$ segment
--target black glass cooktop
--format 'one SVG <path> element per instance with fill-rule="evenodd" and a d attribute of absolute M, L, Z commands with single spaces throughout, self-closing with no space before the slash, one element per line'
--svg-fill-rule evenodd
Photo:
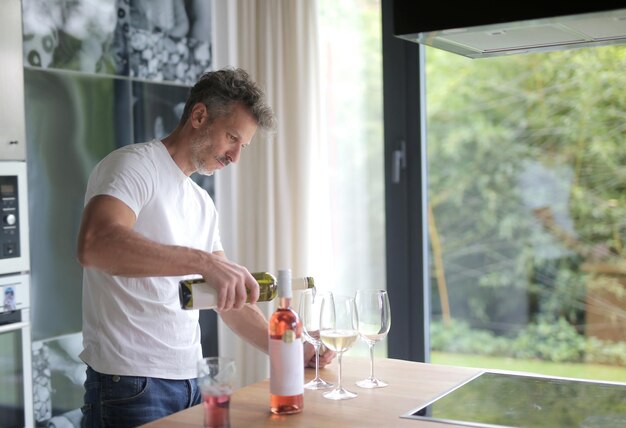
<path fill-rule="evenodd" d="M 600 428 L 626 427 L 626 384 L 615 382 L 596 382 L 574 379 L 514 374 L 486 371 L 451 390 L 424 406 L 411 411 L 401 417 L 413 419 L 445 422 L 476 427 L 535 427 Z"/>

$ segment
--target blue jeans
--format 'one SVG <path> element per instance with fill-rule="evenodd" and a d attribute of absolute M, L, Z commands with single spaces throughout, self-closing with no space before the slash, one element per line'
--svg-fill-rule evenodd
<path fill-rule="evenodd" d="M 103 428 L 107 427 L 118 428 L 133 428 L 200 403 L 201 396 L 196 379 L 182 380 L 172 380 L 156 378 L 112 375 L 101 374 L 88 367 L 86 373 L 84 404 L 82 408 L 83 417 L 81 427 L 86 428 Z"/>

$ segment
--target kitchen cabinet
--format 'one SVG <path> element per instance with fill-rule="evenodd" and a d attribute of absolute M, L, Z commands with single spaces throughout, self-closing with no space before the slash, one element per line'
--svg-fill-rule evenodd
<path fill-rule="evenodd" d="M 23 66 L 21 0 L 0 0 L 0 54 L 2 58 L 2 65 L 0 69 L 0 113 L 0 160 L 25 160 L 26 152 Z"/>

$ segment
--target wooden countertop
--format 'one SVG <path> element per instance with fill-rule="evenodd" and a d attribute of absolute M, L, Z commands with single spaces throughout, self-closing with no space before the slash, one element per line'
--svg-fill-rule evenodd
<path fill-rule="evenodd" d="M 375 373 L 377 377 L 388 382 L 388 387 L 370 390 L 357 387 L 354 382 L 369 375 L 369 359 L 343 356 L 343 387 L 359 395 L 354 399 L 338 401 L 322 398 L 323 391 L 305 390 L 303 413 L 285 416 L 272 415 L 269 410 L 269 381 L 265 380 L 236 390 L 231 398 L 230 411 L 231 427 L 318 427 L 323 426 L 346 427 L 441 427 L 441 423 L 400 418 L 400 416 L 426 403 L 464 381 L 479 373 L 480 369 L 474 369 L 379 358 L 375 360 Z M 199 405 L 145 425 L 144 428 L 195 427 L 202 427 L 203 413 L 202 405 Z M 321 371 L 321 376 L 326 380 L 336 383 L 337 360 Z M 308 368 L 304 373 L 307 380 L 314 378 L 314 370 Z M 461 425 L 444 424 L 447 428 Z"/>

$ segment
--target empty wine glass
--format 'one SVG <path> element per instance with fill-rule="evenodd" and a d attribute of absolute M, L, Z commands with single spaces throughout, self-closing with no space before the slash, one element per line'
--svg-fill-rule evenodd
<path fill-rule="evenodd" d="M 358 316 L 354 297 L 350 296 L 334 296 L 330 292 L 321 299 L 320 337 L 324 345 L 337 353 L 338 359 L 338 371 L 337 384 L 333 390 L 323 394 L 323 397 L 334 400 L 340 400 L 354 398 L 358 395 L 347 390 L 342 387 L 342 355 L 346 351 L 354 344 L 358 336 Z"/>
<path fill-rule="evenodd" d="M 322 343 L 320 339 L 320 326 L 321 304 L 323 297 L 326 293 L 322 292 L 318 292 L 314 289 L 307 289 L 301 295 L 299 309 L 299 315 L 302 322 L 302 330 L 306 341 L 313 345 L 315 352 L 315 378 L 305 384 L 304 388 L 315 390 L 331 388 L 334 385 L 322 379 L 319 375 L 319 356 Z"/>
<path fill-rule="evenodd" d="M 377 379 L 374 375 L 374 345 L 386 337 L 389 331 L 391 323 L 390 305 L 387 292 L 384 290 L 358 290 L 355 297 L 357 309 L 359 316 L 358 332 L 361 338 L 368 346 L 370 355 L 370 374 L 368 378 L 361 380 L 356 383 L 359 387 L 366 388 L 376 388 L 388 386 L 387 382 Z"/>

